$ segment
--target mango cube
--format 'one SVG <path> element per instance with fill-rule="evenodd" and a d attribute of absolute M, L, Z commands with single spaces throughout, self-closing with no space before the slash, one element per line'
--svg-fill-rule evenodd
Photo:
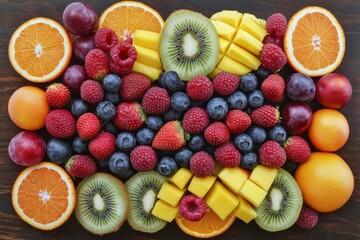
<path fill-rule="evenodd" d="M 230 41 L 233 39 L 236 32 L 236 28 L 233 27 L 221 21 L 217 20 L 211 20 L 211 21 L 215 28 L 219 36 L 224 38 Z"/>
<path fill-rule="evenodd" d="M 146 65 L 147 65 L 151 66 L 155 68 L 162 69 L 162 63 L 161 61 L 159 52 L 151 49 L 146 48 L 141 46 L 136 45 L 132 45 L 136 48 L 137 52 L 137 61 L 138 61 Z"/>
<path fill-rule="evenodd" d="M 223 54 L 225 54 L 228 49 L 230 45 L 230 41 L 226 40 L 225 38 L 219 37 L 219 52 Z"/>
<path fill-rule="evenodd" d="M 216 181 L 213 186 L 207 194 L 204 199 L 207 205 L 223 220 L 231 213 L 232 213 L 239 203 L 239 199 L 223 185 L 220 181 Z"/>
<path fill-rule="evenodd" d="M 277 174 L 278 170 L 275 168 L 271 168 L 258 164 L 252 171 L 250 176 L 249 179 L 263 189 L 263 190 L 268 191 L 274 180 Z"/>
<path fill-rule="evenodd" d="M 160 76 L 162 72 L 162 69 L 156 68 L 152 66 L 147 65 L 136 60 L 133 66 L 133 71 L 142 73 L 148 77 L 153 81 L 157 80 Z"/>
<path fill-rule="evenodd" d="M 252 180 L 247 179 L 243 185 L 240 191 L 240 195 L 246 199 L 256 207 L 258 207 L 264 199 L 267 194 L 268 193 L 251 181 Z"/>
<path fill-rule="evenodd" d="M 178 213 L 178 207 L 171 206 L 171 205 L 161 200 L 158 200 L 155 204 L 155 205 L 151 213 L 155 216 L 165 221 L 170 222 L 175 219 Z"/>
<path fill-rule="evenodd" d="M 241 76 L 252 71 L 253 70 L 243 64 L 225 55 L 219 63 L 217 67 L 219 69 L 225 71 L 234 73 Z"/>
<path fill-rule="evenodd" d="M 239 62 L 252 69 L 256 70 L 261 65 L 261 61 L 257 57 L 246 50 L 240 47 L 233 43 L 232 43 L 229 48 L 227 52 L 227 55 L 233 59 Z"/>
<path fill-rule="evenodd" d="M 234 38 L 233 42 L 239 46 L 240 46 L 257 56 L 258 56 L 259 58 L 260 54 L 261 49 L 262 51 L 263 43 L 247 32 L 241 29 L 239 29 L 236 34 Z"/>
<path fill-rule="evenodd" d="M 203 198 L 210 189 L 214 183 L 216 179 L 216 177 L 212 175 L 208 176 L 203 178 L 195 176 L 192 179 L 188 187 L 188 191 L 189 191 L 200 198 Z"/>
<path fill-rule="evenodd" d="M 252 205 L 247 200 L 240 196 L 238 196 L 239 202 L 239 204 L 234 213 L 235 213 L 235 216 L 240 219 L 246 223 L 250 223 L 249 222 L 257 217 L 257 213 Z"/>
<path fill-rule="evenodd" d="M 247 171 L 239 167 L 236 167 L 232 168 L 223 168 L 218 175 L 219 178 L 225 186 L 231 190 L 234 194 L 239 194 L 241 188 L 246 179 L 249 177 L 250 173 Z"/>
<path fill-rule="evenodd" d="M 178 206 L 179 203 L 186 190 L 187 189 L 180 189 L 176 186 L 170 183 L 166 182 L 164 182 L 157 196 L 158 198 L 175 207 Z"/>
<path fill-rule="evenodd" d="M 249 33 L 257 39 L 262 42 L 264 38 L 267 34 L 266 29 L 259 25 L 258 19 L 255 16 L 255 19 L 252 18 L 250 14 L 246 13 L 243 16 L 241 23 L 239 27 L 240 28 Z"/>
<path fill-rule="evenodd" d="M 216 13 L 213 15 L 211 17 L 212 20 L 219 20 L 237 29 L 242 18 L 242 14 L 240 12 L 233 10 L 223 10 L 223 11 Z"/>
<path fill-rule="evenodd" d="M 168 178 L 168 180 L 179 188 L 182 189 L 188 184 L 191 179 L 193 175 L 189 169 L 185 168 L 180 168 L 174 175 Z"/>
<path fill-rule="evenodd" d="M 133 44 L 136 45 L 142 46 L 142 47 L 154 50 L 158 52 L 159 52 L 160 34 L 161 33 L 145 30 L 136 30 L 133 34 Z"/>

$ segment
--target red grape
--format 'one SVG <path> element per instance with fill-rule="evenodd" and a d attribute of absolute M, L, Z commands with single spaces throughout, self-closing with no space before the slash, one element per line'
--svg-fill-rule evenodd
<path fill-rule="evenodd" d="M 95 33 L 84 36 L 80 36 L 76 38 L 74 42 L 73 49 L 74 54 L 79 60 L 84 61 L 87 53 L 91 50 L 95 48 L 96 48 L 95 43 Z"/>
<path fill-rule="evenodd" d="M 78 65 L 72 65 L 68 67 L 63 76 L 63 81 L 62 79 L 63 84 L 69 88 L 71 90 L 79 91 L 81 85 L 84 81 L 88 79 L 88 75 L 87 74 L 84 66 Z"/>

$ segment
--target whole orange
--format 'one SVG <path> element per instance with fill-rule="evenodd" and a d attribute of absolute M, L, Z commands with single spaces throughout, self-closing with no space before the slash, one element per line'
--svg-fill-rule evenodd
<path fill-rule="evenodd" d="M 23 86 L 16 90 L 11 96 L 8 103 L 8 113 L 12 121 L 19 127 L 25 130 L 33 131 L 42 128 L 45 124 L 45 119 L 50 110 L 50 107 L 47 102 L 45 91 L 40 88 L 33 86 Z"/>
<path fill-rule="evenodd" d="M 308 129 L 308 135 L 311 142 L 315 148 L 321 151 L 329 152 L 333 152 L 339 150 L 347 142 L 349 135 L 349 125 L 347 120 L 343 114 L 337 110 L 327 108 L 323 108 L 314 112 L 312 120 Z"/>
<path fill-rule="evenodd" d="M 340 208 L 346 203 L 351 196 L 354 188 L 354 177 L 350 168 L 344 160 L 338 155 L 334 153 L 322 152 L 313 152 L 309 160 L 299 165 L 295 173 L 295 178 L 302 192 L 304 201 L 310 207 L 319 212 L 330 212 Z"/>

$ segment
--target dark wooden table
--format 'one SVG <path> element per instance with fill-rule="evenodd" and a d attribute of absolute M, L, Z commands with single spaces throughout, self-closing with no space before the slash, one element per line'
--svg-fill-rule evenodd
<path fill-rule="evenodd" d="M 331 213 L 320 214 L 317 226 L 311 230 L 304 230 L 294 226 L 288 230 L 276 233 L 269 233 L 262 230 L 253 222 L 247 225 L 238 219 L 226 233 L 218 237 L 218 239 L 335 239 L 360 239 L 360 193 L 359 189 L 360 171 L 360 66 L 360 0 L 334 0 L 312 1 L 287 0 L 269 1 L 260 0 L 250 1 L 223 0 L 219 1 L 213 0 L 180 0 L 176 1 L 156 0 L 146 0 L 145 2 L 160 12 L 164 19 L 173 11 L 180 8 L 195 10 L 209 16 L 218 11 L 225 9 L 233 9 L 242 12 L 249 12 L 265 19 L 273 13 L 281 11 L 288 19 L 298 10 L 309 5 L 318 5 L 329 9 L 337 18 L 345 31 L 346 41 L 346 53 L 343 61 L 337 71 L 347 76 L 353 84 L 353 94 L 351 102 L 341 110 L 348 119 L 351 130 L 350 137 L 346 145 L 337 153 L 345 159 L 351 168 L 355 177 L 355 189 L 353 195 L 343 208 Z M 62 226 L 56 230 L 48 232 L 41 231 L 33 228 L 21 220 L 12 208 L 11 199 L 11 191 L 13 183 L 19 173 L 23 168 L 12 163 L 8 156 L 7 147 L 11 138 L 21 130 L 12 123 L 7 113 L 7 105 L 10 95 L 21 86 L 31 84 L 18 75 L 10 65 L 7 55 L 8 42 L 12 34 L 21 23 L 38 16 L 49 17 L 62 23 L 62 13 L 64 9 L 71 1 L 67 0 L 36 1 L 0 0 L 0 129 L 0 239 L 95 239 L 99 238 L 85 231 L 73 216 Z M 116 233 L 102 237 L 102 239 L 191 239 L 178 228 L 175 223 L 171 223 L 163 230 L 155 234 L 145 234 L 134 231 L 126 224 Z M 98 14 L 116 1 L 92 1 L 87 2 L 95 8 Z M 39 85 L 43 88 L 47 85 Z"/>

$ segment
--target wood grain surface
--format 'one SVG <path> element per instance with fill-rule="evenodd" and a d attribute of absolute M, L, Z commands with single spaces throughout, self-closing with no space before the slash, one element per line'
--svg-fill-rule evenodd
<path fill-rule="evenodd" d="M 254 222 L 247 224 L 237 220 L 227 232 L 215 239 L 335 239 L 339 240 L 352 239 L 360 239 L 360 193 L 359 189 L 360 171 L 360 49 L 360 0 L 326 0 L 320 1 L 280 0 L 274 1 L 256 0 L 252 1 L 242 0 L 178 0 L 174 1 L 158 0 L 147 0 L 143 2 L 151 6 L 161 13 L 164 19 L 173 11 L 177 9 L 189 9 L 201 12 L 207 16 L 224 9 L 237 10 L 241 12 L 249 12 L 265 19 L 273 13 L 281 12 L 289 19 L 293 14 L 305 6 L 314 5 L 322 6 L 333 12 L 345 31 L 346 43 L 346 53 L 342 63 L 336 72 L 346 75 L 352 83 L 353 89 L 353 95 L 350 103 L 340 110 L 349 120 L 351 132 L 347 144 L 337 153 L 345 159 L 352 170 L 355 177 L 355 189 L 353 195 L 344 207 L 331 213 L 320 214 L 317 226 L 311 230 L 304 230 L 294 226 L 288 230 L 276 233 L 269 233 L 260 229 Z M 9 97 L 19 87 L 32 84 L 21 77 L 14 71 L 8 60 L 7 53 L 8 43 L 11 35 L 20 24 L 34 17 L 41 16 L 51 18 L 61 23 L 63 10 L 72 1 L 52 0 L 39 1 L 31 0 L 0 0 L 0 156 L 0 239 L 35 239 L 39 240 L 60 239 L 174 239 L 193 239 L 181 232 L 174 222 L 156 234 L 145 234 L 133 231 L 126 223 L 118 232 L 102 237 L 97 237 L 85 231 L 73 216 L 62 226 L 55 230 L 47 232 L 35 229 L 28 225 L 20 219 L 12 208 L 11 199 L 11 191 L 14 181 L 19 173 L 23 168 L 12 163 L 8 155 L 7 147 L 11 138 L 21 130 L 12 123 L 7 112 L 7 105 Z M 94 7 L 99 15 L 105 9 L 116 1 L 89 1 L 85 1 Z M 46 87 L 38 84 L 37 86 Z"/>

